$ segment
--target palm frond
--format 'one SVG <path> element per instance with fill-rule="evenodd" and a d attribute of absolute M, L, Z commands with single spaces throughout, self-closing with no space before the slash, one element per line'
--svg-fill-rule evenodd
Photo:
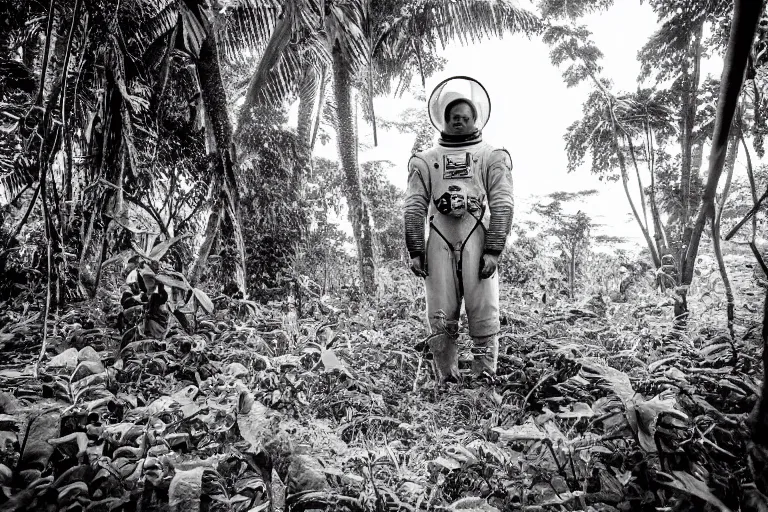
<path fill-rule="evenodd" d="M 144 41 L 153 42 L 163 37 L 171 31 L 176 25 L 178 21 L 179 9 L 178 0 L 159 0 L 155 2 L 146 2 L 146 7 L 149 11 L 150 22 L 144 28 L 142 36 L 136 39 L 140 42 Z"/>
<path fill-rule="evenodd" d="M 364 30 L 366 22 L 366 12 L 364 0 L 337 0 L 330 5 L 330 14 L 325 17 L 325 29 L 327 33 L 327 38 L 332 47 L 338 45 L 346 62 L 353 74 L 365 68 L 369 61 L 369 42 Z"/>
<path fill-rule="evenodd" d="M 393 20 L 391 34 L 400 31 L 399 24 L 409 34 L 418 35 L 423 39 L 439 40 L 444 48 L 451 41 L 456 40 L 463 44 L 476 43 L 492 37 L 503 37 L 504 34 L 521 32 L 531 34 L 539 31 L 542 27 L 541 21 L 536 14 L 520 7 L 518 3 L 511 0 L 460 0 L 445 2 L 435 0 L 421 3 L 411 11 L 406 13 L 397 19 Z"/>
<path fill-rule="evenodd" d="M 538 5 L 543 17 L 547 19 L 560 19 L 564 18 L 577 19 L 594 12 L 607 9 L 613 5 L 614 0 L 544 0 Z"/>
<path fill-rule="evenodd" d="M 220 25 L 217 33 L 221 54 L 228 62 L 254 61 L 256 57 L 263 52 L 278 22 L 282 10 L 282 3 L 278 0 L 240 0 L 236 2 L 229 1 L 225 7 L 218 13 Z"/>
<path fill-rule="evenodd" d="M 338 126 L 338 111 L 335 99 L 329 96 L 326 100 L 323 111 L 321 124 L 332 129 L 332 130 L 336 130 Z"/>
<path fill-rule="evenodd" d="M 141 10 L 141 16 L 149 20 L 134 37 L 133 41 L 138 45 L 143 54 L 160 43 L 179 26 L 177 42 L 179 42 L 178 48 L 195 57 L 199 55 L 200 47 L 211 30 L 213 19 L 210 9 L 195 0 L 160 0 L 153 2 L 146 0 L 138 5 Z"/>
<path fill-rule="evenodd" d="M 404 8 L 395 16 L 390 15 L 376 24 L 379 28 L 372 38 L 373 56 L 376 68 L 381 77 L 382 92 L 388 93 L 394 78 L 400 79 L 395 91 L 402 92 L 409 84 L 416 69 L 426 77 L 441 69 L 444 62 L 436 56 L 437 43 L 444 49 L 452 40 L 466 45 L 512 33 L 534 34 L 543 28 L 542 23 L 536 14 L 520 7 L 517 2 L 510 0 L 458 0 L 447 2 L 436 0 L 427 0 Z"/>
<path fill-rule="evenodd" d="M 321 68 L 314 66 L 309 66 L 309 68 L 304 70 L 302 78 L 298 84 L 297 93 L 299 97 L 308 102 L 312 100 L 316 100 L 318 94 L 321 87 L 321 78 L 323 74 Z"/>
<path fill-rule="evenodd" d="M 266 83 L 262 92 L 262 98 L 267 104 L 278 105 L 295 97 L 299 92 L 301 80 L 309 67 L 320 74 L 322 69 L 331 65 L 331 56 L 321 35 L 317 33 L 308 35 L 297 43 L 289 44 L 282 53 L 277 63 L 269 73 Z"/>

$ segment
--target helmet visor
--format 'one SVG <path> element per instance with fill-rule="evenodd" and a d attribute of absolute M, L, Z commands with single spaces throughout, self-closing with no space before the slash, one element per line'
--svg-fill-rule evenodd
<path fill-rule="evenodd" d="M 471 102 L 477 115 L 474 126 L 481 131 L 488 121 L 491 107 L 490 99 L 486 90 L 478 81 L 469 77 L 459 76 L 446 79 L 436 86 L 431 95 L 428 104 L 430 120 L 435 128 L 441 132 L 446 131 L 446 107 L 457 99 L 464 99 Z"/>

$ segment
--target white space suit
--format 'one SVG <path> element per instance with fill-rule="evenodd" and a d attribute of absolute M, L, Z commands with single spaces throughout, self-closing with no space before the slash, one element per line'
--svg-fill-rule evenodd
<path fill-rule="evenodd" d="M 483 87 L 471 79 L 461 77 L 445 81 L 436 88 L 430 99 L 430 118 L 441 134 L 438 144 L 430 149 L 413 155 L 409 162 L 409 177 L 404 219 L 407 247 L 412 258 L 421 255 L 425 256 L 427 312 L 433 336 L 431 343 L 438 378 L 458 377 L 457 331 L 462 298 L 465 302 L 470 336 L 474 343 L 473 371 L 495 373 L 498 353 L 499 311 L 498 272 L 486 279 L 480 279 L 482 254 L 501 255 L 511 226 L 513 209 L 512 162 L 507 150 L 497 149 L 482 141 L 481 129 L 487 121 L 490 111 L 490 103 Z M 444 110 L 459 97 L 471 101 L 476 115 L 476 132 L 465 136 L 448 136 L 443 130 L 447 116 Z M 461 84 L 450 84 L 451 80 L 460 80 Z"/>

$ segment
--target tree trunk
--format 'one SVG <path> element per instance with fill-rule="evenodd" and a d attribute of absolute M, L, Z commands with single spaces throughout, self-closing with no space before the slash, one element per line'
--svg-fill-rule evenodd
<path fill-rule="evenodd" d="M 60 71 L 63 63 L 66 46 L 66 20 L 64 20 L 61 13 L 56 11 L 54 2 L 51 0 L 46 34 L 44 52 L 41 66 L 42 73 L 37 102 L 38 105 L 43 105 L 46 98 L 50 96 L 54 87 L 60 76 Z"/>
<path fill-rule="evenodd" d="M 648 230 L 647 201 L 644 188 L 642 182 L 633 142 L 630 135 L 626 133 L 626 138 L 629 149 L 631 158 L 638 182 L 638 189 L 640 202 L 643 214 L 643 224 L 646 230 Z"/>
<path fill-rule="evenodd" d="M 668 252 L 668 242 L 663 224 L 662 224 L 656 196 L 656 191 L 655 178 L 652 169 L 651 174 L 651 180 L 649 194 L 649 201 L 656 242 L 658 251 L 660 260 Z"/>
<path fill-rule="evenodd" d="M 189 274 L 189 281 L 191 285 L 196 286 L 199 280 L 208 258 L 219 230 L 221 221 L 220 206 L 217 201 L 212 207 L 208 220 L 202 244 L 198 251 L 198 256 Z"/>
<path fill-rule="evenodd" d="M 691 40 L 687 57 L 682 61 L 683 76 L 680 118 L 681 172 L 680 202 L 681 206 L 680 219 L 680 241 L 677 260 L 678 268 L 677 276 L 678 284 L 682 284 L 685 257 L 691 238 L 693 230 L 691 224 L 692 208 L 696 208 L 692 201 L 692 181 L 698 178 L 702 153 L 702 147 L 697 145 L 695 151 L 693 132 L 695 124 L 701 56 L 701 40 L 704 23 L 700 23 Z M 684 297 L 676 301 L 675 310 L 675 318 L 683 318 L 687 313 L 687 304 Z M 689 65 L 688 56 L 692 61 Z"/>
<path fill-rule="evenodd" d="M 728 153 L 724 164 L 726 171 L 726 179 L 714 218 L 712 219 L 711 226 L 714 251 L 718 265 L 720 274 L 724 284 L 727 302 L 727 327 L 732 340 L 734 337 L 734 324 L 735 302 L 732 288 L 722 254 L 720 230 L 722 214 L 726 203 L 731 183 L 739 148 L 739 128 L 734 124 L 731 129 L 732 132 L 728 148 Z"/>
<path fill-rule="evenodd" d="M 205 128 L 212 131 L 216 144 L 216 155 L 214 180 L 220 191 L 219 199 L 215 202 L 216 214 L 220 216 L 224 213 L 235 240 L 238 256 L 235 266 L 235 283 L 245 297 L 247 293 L 247 287 L 245 269 L 245 251 L 239 216 L 239 197 L 235 172 L 235 159 L 232 128 L 228 115 L 226 94 L 222 80 L 218 52 L 214 35 L 212 33 L 203 43 L 200 50 L 198 69 L 203 103 L 211 125 Z M 205 265 L 208 255 L 201 252 L 196 263 L 198 275 Z M 210 249 L 211 241 L 205 240 L 201 249 L 206 246 Z"/>
<path fill-rule="evenodd" d="M 582 60 L 594 84 L 602 93 L 608 105 L 608 112 L 611 118 L 612 142 L 619 164 L 624 189 L 634 217 L 640 228 L 650 252 L 656 268 L 660 268 L 661 262 L 654 243 L 646 227 L 642 221 L 629 191 L 628 182 L 629 178 L 627 169 L 626 160 L 619 144 L 619 136 L 616 117 L 613 108 L 614 97 L 605 87 L 596 75 L 587 62 Z M 575 61 L 578 59 L 571 53 L 571 59 Z"/>
<path fill-rule="evenodd" d="M 680 137 L 681 151 L 681 180 L 680 199 L 682 207 L 681 219 L 683 226 L 687 226 L 691 215 L 691 184 L 693 168 L 692 163 L 693 133 L 695 122 L 697 97 L 701 56 L 701 40 L 704 23 L 700 23 L 690 43 L 689 53 L 692 58 L 693 70 L 690 69 L 687 59 L 683 59 L 683 91 L 681 101 L 681 133 Z"/>
<path fill-rule="evenodd" d="M 338 151 L 345 182 L 345 192 L 349 213 L 349 217 L 357 247 L 358 259 L 361 281 L 361 291 L 367 295 L 373 295 L 375 291 L 375 267 L 372 224 L 366 202 L 363 195 L 357 160 L 352 102 L 351 73 L 337 42 L 333 49 L 334 89 L 338 115 L 337 138 Z"/>
<path fill-rule="evenodd" d="M 270 72 L 279 61 L 281 56 L 291 39 L 292 33 L 292 25 L 296 6 L 294 1 L 286 1 L 284 5 L 284 11 L 270 38 L 269 42 L 249 83 L 244 102 L 241 108 L 238 120 L 237 134 L 238 140 L 247 135 L 252 123 L 254 108 L 262 104 L 262 92 L 267 82 Z"/>
<path fill-rule="evenodd" d="M 655 162 L 654 135 L 653 129 L 647 117 L 644 124 L 645 134 L 644 133 L 647 156 L 647 162 L 650 179 L 648 198 L 654 230 L 655 239 L 657 244 L 657 250 L 663 266 L 663 257 L 669 253 L 669 242 L 666 229 L 662 222 L 657 200 L 655 174 L 656 167 Z"/>
<path fill-rule="evenodd" d="M 734 8 L 734 14 L 727 51 L 725 56 L 709 160 L 709 168 L 700 208 L 683 264 L 682 284 L 686 287 L 692 282 L 695 261 L 701 236 L 707 220 L 714 215 L 714 201 L 717 185 L 724 166 L 730 130 L 744 78 L 744 72 L 761 8 L 761 2 L 752 2 L 748 0 L 736 0 Z"/>
<path fill-rule="evenodd" d="M 62 69 L 62 79 L 61 106 L 60 106 L 62 126 L 62 138 L 63 142 L 62 147 L 64 151 L 65 162 L 62 180 L 63 196 L 64 201 L 68 203 L 72 200 L 73 165 L 72 134 L 67 125 L 67 111 L 69 107 L 67 104 L 67 81 L 73 43 L 75 32 L 80 21 L 80 12 L 82 5 L 82 0 L 76 0 L 72 18 L 68 37 L 66 43 L 65 54 Z M 63 226 L 63 218 L 60 221 Z"/>
<path fill-rule="evenodd" d="M 746 166 L 748 178 L 750 184 L 750 188 L 753 201 L 753 204 L 757 204 L 758 198 L 752 163 L 751 156 L 745 140 L 743 130 L 739 129 L 739 138 L 744 149 L 747 161 L 747 165 Z M 756 238 L 757 224 L 757 216 L 753 215 L 752 218 L 752 233 L 751 240 L 753 244 Z"/>
<path fill-rule="evenodd" d="M 609 105 L 611 119 L 613 146 L 618 159 L 624 189 L 634 217 L 641 230 L 652 257 L 655 267 L 660 268 L 661 262 L 656 250 L 654 242 L 651 238 L 649 233 L 642 221 L 631 197 L 628 184 L 629 178 L 625 159 L 619 144 L 618 132 L 613 112 L 612 101 Z"/>
<path fill-rule="evenodd" d="M 709 159 L 709 166 L 706 184 L 703 191 L 700 209 L 695 223 L 691 231 L 690 242 L 684 245 L 685 257 L 682 261 L 681 284 L 679 294 L 680 299 L 675 305 L 676 317 L 684 319 L 687 315 L 687 291 L 693 279 L 695 262 L 702 233 L 708 219 L 714 216 L 715 212 L 714 200 L 718 182 L 724 166 L 730 130 L 744 79 L 744 74 L 757 23 L 763 3 L 746 0 L 736 0 L 734 7 L 734 15 L 724 61 Z M 765 419 L 768 425 L 768 402 Z"/>
<path fill-rule="evenodd" d="M 576 251 L 575 247 L 571 247 L 571 251 L 569 266 L 569 288 L 570 298 L 573 299 L 575 295 L 575 282 L 576 260 Z"/>

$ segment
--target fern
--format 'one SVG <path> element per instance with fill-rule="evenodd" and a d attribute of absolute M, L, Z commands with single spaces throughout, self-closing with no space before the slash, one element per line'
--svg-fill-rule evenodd
<path fill-rule="evenodd" d="M 17 195 L 33 182 L 29 173 L 18 159 L 16 163 L 0 155 L 0 207 L 12 202 Z"/>

